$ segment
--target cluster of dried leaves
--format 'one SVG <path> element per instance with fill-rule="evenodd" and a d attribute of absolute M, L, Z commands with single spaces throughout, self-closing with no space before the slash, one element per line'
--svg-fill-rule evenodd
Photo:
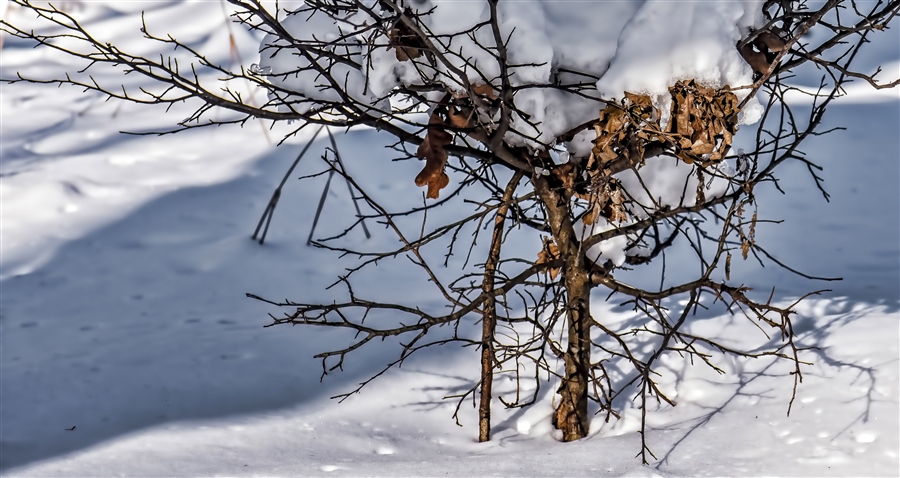
<path fill-rule="evenodd" d="M 622 222 L 628 220 L 628 214 L 624 206 L 626 197 L 619 181 L 616 179 L 605 176 L 602 180 L 594 180 L 594 186 L 589 193 L 576 192 L 575 196 L 589 203 L 587 210 L 582 217 L 582 220 L 585 225 L 590 225 L 596 223 L 598 218 L 601 216 L 612 222 Z"/>
<path fill-rule="evenodd" d="M 595 129 L 597 135 L 588 164 L 589 169 L 599 167 L 623 157 L 631 164 L 636 166 L 643 163 L 645 152 L 651 144 L 655 144 L 673 152 L 676 156 L 689 164 L 698 161 L 705 165 L 722 160 L 729 150 L 736 127 L 739 109 L 737 97 L 727 87 L 716 89 L 699 85 L 693 80 L 680 81 L 669 88 L 672 104 L 668 123 L 664 129 L 660 125 L 660 113 L 648 95 L 640 95 L 626 92 L 622 105 L 610 103 L 601 111 Z"/>
<path fill-rule="evenodd" d="M 623 157 L 631 164 L 638 164 L 643 162 L 645 149 L 648 143 L 665 141 L 659 123 L 660 115 L 658 109 L 654 107 L 649 96 L 626 92 L 621 105 L 610 103 L 599 112 L 599 120 L 595 126 L 596 138 L 587 166 L 590 172 L 602 170 L 605 165 Z"/>
<path fill-rule="evenodd" d="M 721 160 L 727 153 L 736 130 L 739 103 L 735 95 L 726 87 L 718 90 L 700 85 L 693 80 L 679 81 L 669 89 L 673 104 L 666 128 L 660 126 L 660 113 L 649 96 L 626 92 L 621 105 L 610 103 L 601 111 L 595 129 L 597 137 L 586 167 L 592 180 L 593 193 L 579 193 L 578 197 L 590 202 L 589 211 L 583 218 L 585 224 L 593 224 L 601 214 L 611 221 L 623 221 L 627 219 L 620 190 L 617 183 L 604 170 L 606 164 L 624 157 L 630 165 L 643 165 L 645 151 L 652 143 L 675 152 L 676 156 L 688 163 L 699 160 L 704 166 Z M 448 94 L 432 112 L 424 141 L 417 150 L 417 156 L 427 162 L 415 180 L 417 186 L 427 186 L 427 198 L 437 199 L 441 190 L 449 184 L 449 178 L 444 171 L 448 156 L 445 147 L 453 141 L 453 132 L 475 127 L 475 109 L 466 92 Z M 754 40 L 739 47 L 740 53 L 757 74 L 763 74 L 769 69 L 776 53 L 783 51 L 787 45 L 778 32 L 762 30 L 755 32 Z M 399 62 L 420 58 L 427 48 L 418 35 L 401 21 L 390 31 L 389 42 Z M 489 84 L 477 84 L 472 87 L 474 93 L 494 101 L 498 96 Z M 559 171 L 558 176 L 564 177 L 575 171 Z"/>
<path fill-rule="evenodd" d="M 739 110 L 737 97 L 726 88 L 718 90 L 700 85 L 691 80 L 685 83 L 679 82 L 669 89 L 673 101 L 670 120 L 666 132 L 668 141 L 677 142 L 676 155 L 689 164 L 696 160 L 705 165 L 723 160 L 729 149 L 735 133 Z"/>
<path fill-rule="evenodd" d="M 582 218 L 586 225 L 594 224 L 600 215 L 612 222 L 622 222 L 629 218 L 624 205 L 626 198 L 618 181 L 611 177 L 609 165 L 624 160 L 632 167 L 642 167 L 648 150 L 667 151 L 689 164 L 696 161 L 705 166 L 721 161 L 727 154 L 736 130 L 739 108 L 737 97 L 727 88 L 715 89 L 697 84 L 694 80 L 676 82 L 669 90 L 672 102 L 668 123 L 665 127 L 660 126 L 661 115 L 649 96 L 626 92 L 622 104 L 610 103 L 600 111 L 595 128 L 597 137 L 585 167 L 589 179 L 586 191 L 575 190 L 576 196 L 589 202 L 588 210 Z M 557 174 L 566 188 L 577 179 L 573 168 L 558 168 Z"/>

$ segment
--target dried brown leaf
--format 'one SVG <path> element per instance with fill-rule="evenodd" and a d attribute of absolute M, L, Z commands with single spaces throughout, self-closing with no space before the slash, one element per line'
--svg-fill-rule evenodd
<path fill-rule="evenodd" d="M 726 257 L 725 266 L 725 276 L 727 281 L 730 280 L 732 254 L 729 252 Z"/>
<path fill-rule="evenodd" d="M 624 206 L 625 198 L 621 184 L 616 179 L 609 179 L 598 191 L 596 195 L 596 207 L 603 216 L 610 222 L 620 222 L 628 220 L 627 212 Z"/>
<path fill-rule="evenodd" d="M 592 225 L 596 223 L 598 218 L 600 214 L 599 206 L 595 202 L 590 205 L 590 208 L 582 218 L 583 225 Z"/>
<path fill-rule="evenodd" d="M 677 108 L 675 117 L 676 119 L 677 133 L 688 138 L 692 135 L 693 129 L 690 120 L 694 101 L 693 94 L 689 93 L 679 102 L 673 102 L 673 106 Z"/>
<path fill-rule="evenodd" d="M 705 166 L 714 161 L 722 161 L 730 147 L 736 127 L 737 113 L 737 97 L 725 87 L 719 90 L 697 84 L 693 79 L 686 82 L 678 82 L 669 89 L 672 99 L 671 119 L 666 128 L 669 141 L 677 146 L 675 154 L 689 164 L 699 159 Z"/>
<path fill-rule="evenodd" d="M 787 49 L 787 44 L 781 37 L 770 31 L 767 30 L 759 32 L 756 38 L 756 43 L 758 48 L 764 47 L 773 52 L 780 52 Z"/>
<path fill-rule="evenodd" d="M 452 135 L 444 129 L 445 124 L 436 111 L 430 119 L 428 130 L 424 139 L 417 150 L 417 157 L 426 160 L 426 165 L 416 177 L 415 182 L 417 186 L 429 186 L 425 197 L 433 199 L 438 198 L 440 190 L 449 185 L 449 177 L 443 172 L 448 156 L 445 148 L 452 140 Z"/>
<path fill-rule="evenodd" d="M 714 145 L 707 141 L 706 142 L 706 138 L 701 137 L 694 142 L 691 146 L 691 152 L 696 155 L 711 154 L 714 150 Z"/>
<path fill-rule="evenodd" d="M 652 102 L 651 98 L 647 95 L 642 95 L 631 93 L 626 91 L 625 94 L 626 99 L 628 100 L 629 106 L 635 106 L 643 108 L 652 107 Z"/>
<path fill-rule="evenodd" d="M 701 169 L 697 169 L 698 186 L 697 184 L 695 203 L 698 207 L 706 202 L 705 193 L 705 181 L 703 173 Z"/>
<path fill-rule="evenodd" d="M 753 216 L 752 216 L 749 234 L 749 239 L 751 243 L 755 244 L 755 233 L 757 222 L 757 212 L 754 212 Z"/>
<path fill-rule="evenodd" d="M 396 59 L 402 62 L 421 57 L 422 55 L 421 42 L 416 35 L 409 30 L 403 23 L 398 23 L 398 27 L 391 30 L 389 34 L 389 48 L 394 48 Z"/>
<path fill-rule="evenodd" d="M 770 64 L 765 54 L 755 50 L 753 44 L 747 44 L 739 49 L 739 52 L 746 62 L 750 65 L 754 72 L 762 75 L 768 71 Z"/>
<path fill-rule="evenodd" d="M 569 191 L 573 190 L 575 186 L 575 165 L 572 161 L 558 166 L 553 169 L 552 172 L 561 183 L 563 188 Z"/>
<path fill-rule="evenodd" d="M 480 96 L 488 98 L 492 100 L 498 99 L 498 96 L 496 92 L 490 84 L 482 83 L 475 83 L 471 85 L 472 91 Z"/>
<path fill-rule="evenodd" d="M 545 238 L 543 248 L 539 253 L 538 258 L 535 264 L 538 265 L 548 263 L 559 258 L 559 251 L 557 245 L 550 239 Z M 560 271 L 560 267 L 551 268 L 547 271 L 552 281 L 555 280 Z"/>
<path fill-rule="evenodd" d="M 448 113 L 447 115 L 449 124 L 454 127 L 464 129 L 475 126 L 475 120 L 474 109 L 469 107 L 462 107 L 452 106 L 448 108 Z"/>

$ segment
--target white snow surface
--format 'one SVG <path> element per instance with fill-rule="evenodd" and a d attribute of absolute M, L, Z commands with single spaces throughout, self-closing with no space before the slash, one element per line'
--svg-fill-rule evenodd
<path fill-rule="evenodd" d="M 689 2 L 675 2 L 663 0 L 648 0 L 642 4 L 639 10 L 627 20 L 618 40 L 616 51 L 609 68 L 602 76 L 597 85 L 602 97 L 622 98 L 625 91 L 655 95 L 667 95 L 669 87 L 679 80 L 695 79 L 702 84 L 717 88 L 727 85 L 735 87 L 752 83 L 752 71 L 733 46 L 753 27 L 760 27 L 764 22 L 762 11 L 763 1 Z"/>
<path fill-rule="evenodd" d="M 311 355 L 347 342 L 343 334 L 289 327 L 264 328 L 270 308 L 244 297 L 244 293 L 326 302 L 337 295 L 324 289 L 347 265 L 328 252 L 304 246 L 324 179 L 286 185 L 265 247 L 248 239 L 275 186 L 310 134 L 302 135 L 275 149 L 257 125 L 192 131 L 171 136 L 130 136 L 117 132 L 165 129 L 184 115 L 112 102 L 76 89 L 26 84 L 1 84 L 0 119 L 0 474 L 19 476 L 897 476 L 900 436 L 900 198 L 896 186 L 900 171 L 900 102 L 895 90 L 874 95 L 852 89 L 829 110 L 825 125 L 849 128 L 811 140 L 804 149 L 821 164 L 832 202 L 824 202 L 802 163 L 784 167 L 780 194 L 771 186 L 757 191 L 761 214 L 785 224 L 758 226 L 757 241 L 791 266 L 816 276 L 843 276 L 843 282 L 813 283 L 776 267 L 736 261 L 732 275 L 761 290 L 777 287 L 773 300 L 786 305 L 810 289 L 834 290 L 801 303 L 794 327 L 802 345 L 812 346 L 791 415 L 785 416 L 793 382 L 787 364 L 744 360 L 719 362 L 726 376 L 668 357 L 659 383 L 679 404 L 650 409 L 647 439 L 659 460 L 646 467 L 638 461 L 640 413 L 626 400 L 621 420 L 593 419 L 590 436 L 574 444 L 557 443 L 550 426 L 554 383 L 545 383 L 533 407 L 507 411 L 495 400 L 493 441 L 476 444 L 477 412 L 468 402 L 461 408 L 459 428 L 451 418 L 456 402 L 442 398 L 466 390 L 477 376 L 478 351 L 446 347 L 411 360 L 341 404 L 327 397 L 349 390 L 397 354 L 396 346 L 368 347 L 348 359 L 346 370 L 319 381 L 321 366 Z M 549 45 L 578 44 L 584 49 L 553 49 L 553 61 L 589 63 L 627 75 L 638 71 L 603 40 L 595 50 L 583 46 L 578 28 L 548 28 L 555 22 L 588 22 L 591 7 L 611 9 L 632 20 L 614 32 L 586 30 L 628 44 L 640 19 L 707 22 L 716 15 L 730 20 L 709 39 L 725 39 L 752 20 L 742 2 L 657 2 L 503 2 L 523 29 L 544 23 Z M 213 2 L 68 2 L 112 39 L 135 45 L 142 9 L 151 25 L 192 39 L 230 61 L 221 7 Z M 419 164 L 391 161 L 390 138 L 368 129 L 336 132 L 344 161 L 380 198 L 416 201 L 422 192 L 411 183 Z M 0 76 L 55 74 L 81 67 L 75 60 L 5 37 L 0 62 Z M 770 341 L 753 324 L 714 308 L 686 325 L 740 347 L 759 347 Z M 378 268 L 364 285 L 368 297 L 428 295 L 425 278 L 389 264 Z M 344 228 L 353 207 L 345 189 L 332 186 L 317 236 L 331 235 Z M 635 317 L 598 293 L 592 307 L 611 327 Z M 326 141 L 320 136 L 293 176 L 319 172 Z M 898 65 L 900 45 L 892 41 L 873 45 L 875 63 Z M 722 82 L 736 72 L 728 60 L 709 49 L 696 65 L 717 64 Z M 244 63 L 254 62 L 259 38 L 237 37 Z M 688 48 L 703 41 L 688 35 L 669 40 Z M 14 6 L 5 15 L 23 24 L 30 17 Z M 391 243 L 390 233 L 375 227 L 372 242 Z M 657 269 L 635 271 L 634 280 L 654 280 Z M 533 254 L 538 244 L 521 244 L 522 254 Z M 500 382 L 497 392 L 510 394 L 512 383 Z M 669 270 L 690 266 L 670 257 Z M 114 71 L 100 80 L 121 81 Z M 691 12 L 694 20 L 678 17 L 677 11 Z M 563 4 L 581 5 L 577 15 Z"/>

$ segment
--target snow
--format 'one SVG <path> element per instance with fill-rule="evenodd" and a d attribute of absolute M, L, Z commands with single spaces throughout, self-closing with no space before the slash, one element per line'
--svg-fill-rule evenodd
<path fill-rule="evenodd" d="M 721 362 L 725 376 L 671 357 L 662 364 L 661 387 L 676 396 L 678 407 L 650 407 L 648 438 L 659 462 L 640 466 L 637 409 L 625 400 L 623 418 L 607 423 L 595 416 L 589 438 L 576 443 L 557 443 L 549 424 L 554 384 L 543 384 L 538 403 L 525 410 L 505 410 L 495 401 L 493 441 L 476 444 L 477 414 L 468 402 L 461 408 L 461 428 L 450 418 L 456 402 L 442 398 L 466 389 L 477 375 L 477 351 L 446 347 L 413 359 L 341 404 L 327 397 L 350 390 L 397 353 L 394 345 L 361 349 L 345 369 L 319 383 L 320 366 L 312 355 L 347 339 L 342 334 L 288 327 L 263 328 L 269 308 L 243 297 L 247 291 L 271 297 L 328 301 L 335 292 L 324 289 L 345 267 L 333 254 L 303 245 L 325 178 L 286 186 L 264 247 L 248 239 L 275 186 L 311 133 L 307 131 L 275 149 L 255 123 L 239 128 L 201 129 L 170 136 L 128 136 L 117 132 L 164 129 L 186 114 L 111 102 L 79 90 L 26 84 L 1 84 L 0 112 L 0 469 L 4 476 L 420 476 L 595 475 L 650 476 L 796 475 L 801 476 L 893 476 L 898 472 L 900 369 L 900 161 L 898 89 L 870 94 L 856 82 L 828 113 L 825 127 L 844 125 L 848 130 L 814 138 L 804 149 L 822 164 L 831 202 L 824 201 L 801 163 L 786 165 L 781 183 L 785 196 L 768 187 L 757 192 L 761 212 L 785 224 L 759 226 L 756 238 L 776 256 L 813 275 L 844 277 L 843 282 L 812 283 L 783 270 L 736 260 L 732 275 L 761 290 L 776 284 L 775 302 L 786 304 L 816 287 L 834 290 L 801 303 L 795 324 L 800 343 L 812 347 L 791 416 L 785 416 L 793 380 L 786 365 L 763 360 Z M 143 6 L 153 28 L 191 36 L 228 62 L 228 40 L 221 37 L 220 6 L 203 2 L 87 3 L 77 7 L 112 38 L 125 41 Z M 336 133 L 343 159 L 382 199 L 417 200 L 422 194 L 411 182 L 420 164 L 391 161 L 390 138 L 368 128 Z M 9 78 L 17 71 L 48 75 L 77 67 L 73 59 L 48 54 L 7 36 L 0 59 L 0 77 Z M 713 308 L 690 321 L 691 331 L 713 333 L 729 344 L 755 348 L 770 340 L 748 322 Z M 428 284 L 402 267 L 385 264 L 371 275 L 364 291 L 371 296 L 421 295 L 427 308 Z M 344 187 L 332 187 L 317 236 L 341 231 L 353 206 Z M 522 6 L 517 22 L 529 22 L 528 9 L 544 8 L 546 23 L 575 20 L 561 1 Z M 667 2 L 601 2 L 628 17 L 665 11 Z M 612 325 L 628 321 L 634 315 L 595 295 L 593 309 Z M 293 176 L 319 172 L 326 141 L 320 136 Z M 879 44 L 880 62 L 896 70 L 899 44 Z M 244 62 L 253 63 L 259 38 L 245 37 L 238 42 Z M 550 42 L 578 41 L 577 30 L 545 28 Z M 594 57 L 574 53 L 571 58 L 602 64 L 616 52 L 598 47 Z M 634 282 L 659 280 L 650 266 L 633 274 Z M 28 22 L 22 10 L 10 7 L 5 18 Z M 390 243 L 389 234 L 373 227 L 373 242 Z M 714 3 L 698 2 L 696 8 L 727 14 Z M 678 257 L 669 257 L 669 270 L 687 267 Z M 117 81 L 117 72 L 107 72 L 99 80 Z M 512 383 L 497 383 L 500 393 L 510 392 Z M 178 21 L 189 16 L 205 19 L 197 24 Z M 533 255 L 536 244 L 516 245 Z M 751 20 L 735 14 L 733 26 Z"/>
<path fill-rule="evenodd" d="M 498 9 L 501 36 L 508 39 L 508 62 L 518 66 L 511 69 L 511 85 L 524 87 L 515 94 L 516 105 L 524 115 L 514 114 L 513 129 L 505 138 L 509 144 L 545 145 L 574 127 L 596 117 L 601 104 L 551 88 L 527 87 L 552 83 L 553 75 L 562 70 L 578 71 L 601 78 L 596 84 L 601 99 L 623 98 L 625 91 L 651 95 L 663 112 L 668 111 L 668 88 L 678 80 L 694 78 L 712 87 L 751 85 L 752 71 L 733 46 L 750 28 L 763 25 L 762 0 L 718 2 L 672 2 L 661 0 L 622 2 L 559 1 L 499 2 Z M 487 2 L 467 2 L 463 9 L 454 1 L 427 0 L 406 3 L 413 11 L 430 13 L 421 17 L 426 28 L 442 41 L 448 54 L 434 67 L 422 59 L 415 65 L 397 60 L 393 51 L 385 50 L 386 40 L 358 36 L 359 45 L 350 49 L 364 69 L 354 70 L 340 64 L 332 76 L 345 82 L 352 97 L 364 103 L 373 104 L 399 84 L 423 84 L 425 80 L 442 82 L 452 88 L 462 89 L 465 82 L 482 83 L 501 74 L 493 53 L 482 46 L 495 44 L 490 28 L 482 25 L 491 15 Z M 308 66 L 308 60 L 272 47 L 283 44 L 268 35 L 261 43 L 261 66 L 272 70 L 269 80 L 311 99 L 337 100 L 325 77 L 309 72 L 295 71 Z M 313 41 L 354 32 L 367 18 L 365 14 L 333 20 L 318 12 L 307 23 L 308 14 L 290 16 L 283 24 L 296 39 Z M 565 81 L 582 82 L 586 77 L 560 74 Z M 305 102 L 297 110 L 306 112 L 311 105 L 298 97 L 290 99 Z M 381 46 L 373 49 L 362 47 L 370 43 Z M 472 29 L 473 35 L 454 35 Z M 464 71 L 466 78 L 460 78 L 456 71 Z"/>
<path fill-rule="evenodd" d="M 680 80 L 694 79 L 707 86 L 718 88 L 728 85 L 735 87 L 752 84 L 752 72 L 734 46 L 751 27 L 759 27 L 765 23 L 762 13 L 762 1 L 757 0 L 720 2 L 673 2 L 662 0 L 647 0 L 628 22 L 619 37 L 615 56 L 608 70 L 596 85 L 604 98 L 623 98 L 625 91 L 659 96 L 668 94 L 668 87 Z"/>

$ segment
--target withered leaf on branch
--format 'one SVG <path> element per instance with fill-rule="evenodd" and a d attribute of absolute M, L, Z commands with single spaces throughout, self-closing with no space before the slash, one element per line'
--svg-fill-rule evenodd
<path fill-rule="evenodd" d="M 725 276 L 727 281 L 730 281 L 731 269 L 731 265 L 732 255 L 729 251 L 726 256 L 725 267 Z"/>
<path fill-rule="evenodd" d="M 395 55 L 397 60 L 402 62 L 412 59 L 419 58 L 422 54 L 421 49 L 413 46 L 408 46 L 415 37 L 404 36 L 399 28 L 395 28 L 390 31 L 389 40 L 389 48 L 395 49 Z"/>
<path fill-rule="evenodd" d="M 652 101 L 648 95 L 642 95 L 631 93 L 626 91 L 624 94 L 627 101 L 627 107 L 630 109 L 635 109 L 639 110 L 638 116 L 639 115 L 649 114 L 652 107 L 653 109 Z"/>
<path fill-rule="evenodd" d="M 559 251 L 557 245 L 549 238 L 545 238 L 542 250 L 538 253 L 538 258 L 535 264 L 539 265 L 547 263 L 559 258 Z M 555 280 L 561 270 L 558 266 L 547 270 L 551 280 Z"/>
<path fill-rule="evenodd" d="M 452 135 L 444 129 L 445 125 L 438 113 L 434 112 L 429 120 L 429 126 L 425 137 L 417 150 L 417 157 L 426 160 L 426 165 L 416 177 L 415 182 L 417 186 L 428 186 L 426 197 L 432 199 L 438 198 L 440 190 L 449 185 L 449 178 L 444 170 L 448 155 L 445 148 L 452 140 Z"/>
<path fill-rule="evenodd" d="M 615 179 L 610 179 L 601 190 L 599 194 L 598 202 L 601 214 L 611 222 L 621 222 L 628 220 L 627 212 L 624 206 L 625 200 L 625 195 L 621 183 Z"/>
<path fill-rule="evenodd" d="M 425 160 L 425 166 L 416 177 L 416 186 L 423 186 L 428 185 L 428 192 L 424 195 L 430 199 L 437 199 L 440 191 L 450 184 L 450 178 L 444 171 L 448 156 L 446 148 L 453 140 L 453 134 L 446 129 L 450 128 L 465 129 L 474 127 L 476 122 L 475 107 L 464 91 L 463 93 L 447 93 L 428 119 L 428 129 L 422 142 L 416 152 L 417 158 Z M 472 85 L 472 91 L 476 94 L 489 99 L 496 99 L 497 95 L 490 85 L 477 83 Z M 446 114 L 446 120 L 442 115 Z"/>
<path fill-rule="evenodd" d="M 758 215 L 757 217 L 757 212 L 754 212 L 753 216 L 752 216 L 749 234 L 749 239 L 751 243 L 751 244 L 755 244 L 756 229 L 757 221 Z"/>
<path fill-rule="evenodd" d="M 389 32 L 388 38 L 389 42 L 389 49 L 394 47 L 397 60 L 402 62 L 421 57 L 423 52 L 427 47 L 423 40 L 410 29 L 403 21 L 398 21 L 395 26 Z M 412 15 L 412 11 L 408 8 L 404 13 L 409 16 Z"/>
<path fill-rule="evenodd" d="M 447 116 L 449 125 L 456 128 L 467 129 L 475 126 L 475 109 L 468 106 L 459 106 L 453 105 L 449 107 Z"/>
<path fill-rule="evenodd" d="M 590 225 L 595 224 L 600 213 L 599 199 L 596 193 L 591 193 L 587 194 L 579 194 L 578 197 L 589 202 L 588 210 L 582 218 L 583 224 Z"/>
<path fill-rule="evenodd" d="M 497 93 L 494 89 L 494 87 L 487 83 L 470 83 L 470 91 L 475 95 L 492 101 L 498 99 Z M 454 99 L 458 99 L 467 98 L 469 95 L 468 91 L 464 90 L 455 91 L 452 95 Z"/>
<path fill-rule="evenodd" d="M 743 58 L 749 65 L 754 72 L 760 75 L 762 75 L 766 73 L 771 65 L 766 56 L 763 52 L 755 50 L 754 45 L 752 43 L 741 46 L 739 52 Z"/>
<path fill-rule="evenodd" d="M 595 127 L 596 137 L 592 151 L 594 158 L 599 159 L 598 166 L 611 162 L 623 156 L 633 164 L 637 164 L 643 161 L 645 143 L 651 138 L 647 131 L 655 132 L 659 131 L 658 123 L 659 115 L 649 96 L 626 92 L 624 101 L 622 105 L 609 104 L 600 111 L 598 121 Z"/>
<path fill-rule="evenodd" d="M 672 100 L 670 121 L 666 128 L 666 134 L 670 136 L 670 141 L 677 146 L 676 151 L 677 156 L 688 164 L 698 160 L 705 165 L 722 160 L 730 148 L 736 129 L 738 113 L 736 96 L 725 88 L 718 90 L 698 85 L 693 79 L 686 82 L 680 81 L 669 88 Z"/>
<path fill-rule="evenodd" d="M 698 183 L 696 190 L 695 205 L 702 205 L 706 202 L 705 191 L 704 177 L 702 169 L 697 169 L 697 173 Z"/>
<path fill-rule="evenodd" d="M 460 90 L 452 93 L 452 98 L 448 103 L 447 121 L 451 126 L 462 129 L 467 129 L 475 126 L 480 112 L 482 118 L 492 117 L 498 104 L 498 95 L 491 85 L 486 83 L 472 83 L 469 90 Z M 470 98 L 470 92 L 474 98 Z"/>
<path fill-rule="evenodd" d="M 474 127 L 476 123 L 475 107 L 465 92 L 461 93 L 446 94 L 434 110 L 429 118 L 429 123 L 425 137 L 417 150 L 416 156 L 426 160 L 426 164 L 415 180 L 417 186 L 428 186 L 426 197 L 434 200 L 439 197 L 439 191 L 449 184 L 449 178 L 444 171 L 448 155 L 445 147 L 453 141 L 453 135 L 447 128 L 460 129 L 466 129 Z M 496 99 L 497 95 L 491 86 L 486 84 L 472 84 L 472 91 L 477 94 L 489 99 Z"/>
<path fill-rule="evenodd" d="M 787 49 L 787 43 L 778 35 L 770 31 L 766 30 L 759 33 L 756 38 L 756 42 L 757 47 L 764 46 L 769 50 L 773 52 L 780 52 Z"/>
<path fill-rule="evenodd" d="M 588 211 L 582 218 L 584 225 L 591 225 L 597 222 L 597 219 L 601 216 L 605 217 L 609 222 L 622 222 L 628 220 L 628 216 L 627 211 L 624 205 L 626 197 L 623 191 L 621 183 L 617 180 L 613 178 L 608 178 L 601 184 L 596 184 L 592 186 L 592 192 L 588 194 L 576 194 L 577 197 L 589 201 Z"/>
<path fill-rule="evenodd" d="M 552 172 L 560 182 L 562 186 L 562 188 L 568 191 L 572 191 L 575 186 L 575 180 L 576 168 L 574 162 L 569 162 L 558 166 L 553 169 Z"/>
<path fill-rule="evenodd" d="M 743 41 L 738 43 L 738 50 L 741 55 L 757 75 L 763 75 L 768 72 L 776 58 L 778 53 L 785 51 L 789 48 L 789 43 L 777 32 L 781 30 L 775 29 L 775 31 L 767 30 L 754 32 L 755 36 L 752 41 L 746 42 Z"/>
<path fill-rule="evenodd" d="M 619 156 L 616 150 L 622 140 L 621 127 L 622 123 L 621 118 L 625 113 L 620 110 L 608 111 L 605 109 L 600 111 L 600 120 L 595 127 L 597 137 L 594 141 L 594 146 L 592 149 L 592 155 L 603 163 L 611 162 Z"/>

